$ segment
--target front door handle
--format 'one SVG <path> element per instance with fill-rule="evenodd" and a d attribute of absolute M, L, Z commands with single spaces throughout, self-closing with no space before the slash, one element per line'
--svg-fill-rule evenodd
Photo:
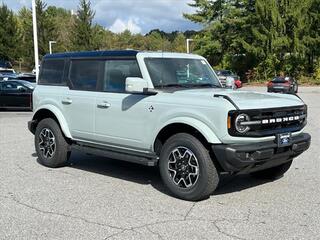
<path fill-rule="evenodd" d="M 111 107 L 111 104 L 105 101 L 101 103 L 99 103 L 98 102 L 97 107 L 103 109 L 105 109 Z"/>
<path fill-rule="evenodd" d="M 67 98 L 65 99 L 64 99 L 60 102 L 62 102 L 62 104 L 68 105 L 72 104 L 72 99 L 68 98 Z"/>

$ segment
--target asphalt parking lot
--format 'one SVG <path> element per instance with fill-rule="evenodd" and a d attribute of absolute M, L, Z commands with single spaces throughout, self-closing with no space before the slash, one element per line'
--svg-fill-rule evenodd
<path fill-rule="evenodd" d="M 0 239 L 175 239 L 320 239 L 320 106 L 320 88 L 300 88 L 300 95 L 309 106 L 308 126 L 306 130 L 313 136 L 311 148 L 301 156 L 297 158 L 288 173 L 282 178 L 272 182 L 259 181 L 247 176 L 225 177 L 221 182 L 219 189 L 210 199 L 195 203 L 179 200 L 168 195 L 162 184 L 157 169 L 99 157 L 86 155 L 76 152 L 72 154 L 70 166 L 57 169 L 48 169 L 38 164 L 34 149 L 33 136 L 28 131 L 26 125 L 32 114 L 28 112 L 0 112 Z M 249 88 L 249 90 L 265 91 L 265 88 Z"/>

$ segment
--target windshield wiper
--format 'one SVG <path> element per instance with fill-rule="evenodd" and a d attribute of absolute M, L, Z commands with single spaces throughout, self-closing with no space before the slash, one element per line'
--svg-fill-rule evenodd
<path fill-rule="evenodd" d="M 205 84 L 174 84 L 158 85 L 154 87 L 163 88 L 167 88 L 168 86 L 168 88 L 172 87 L 179 88 L 187 88 L 206 87 L 217 88 L 221 88 L 221 86 L 217 84 L 207 83 L 203 83 Z"/>
<path fill-rule="evenodd" d="M 160 88 L 164 88 L 169 87 L 169 88 L 171 87 L 184 88 L 188 88 L 191 86 L 187 84 L 167 84 L 165 85 L 157 85 L 156 87 Z"/>
<path fill-rule="evenodd" d="M 207 83 L 203 83 L 205 84 L 194 84 L 190 86 L 195 87 L 206 87 L 217 88 L 221 88 L 221 86 L 217 84 Z"/>

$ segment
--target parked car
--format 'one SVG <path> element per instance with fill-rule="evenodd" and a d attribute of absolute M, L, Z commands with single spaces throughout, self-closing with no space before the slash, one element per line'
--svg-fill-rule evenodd
<path fill-rule="evenodd" d="M 32 110 L 32 94 L 35 87 L 36 86 L 28 82 L 19 80 L 7 80 L 9 81 L 4 81 L 0 82 L 0 109 L 23 109 Z"/>
<path fill-rule="evenodd" d="M 12 67 L 11 63 L 8 61 L 0 60 L 0 75 L 13 74 L 15 74 L 15 70 Z"/>
<path fill-rule="evenodd" d="M 288 93 L 295 94 L 293 93 L 298 93 L 298 83 L 294 78 L 290 77 L 282 77 L 278 76 L 280 77 L 276 77 L 267 84 L 267 91 L 270 92 L 275 92 Z"/>
<path fill-rule="evenodd" d="M 5 73 L 1 74 L 0 72 L 0 81 L 15 80 L 21 80 L 26 81 L 32 83 L 36 83 L 36 76 L 34 74 L 22 73 L 18 74 L 14 73 Z"/>
<path fill-rule="evenodd" d="M 218 78 L 205 58 L 197 55 L 155 52 L 121 51 L 95 51 L 91 52 L 66 53 L 46 55 L 41 65 L 39 82 L 33 94 L 34 106 L 34 115 L 27 125 L 35 138 L 35 147 L 40 164 L 50 167 L 59 167 L 66 164 L 71 151 L 75 149 L 89 153 L 151 166 L 157 166 L 164 184 L 173 195 L 182 199 L 195 201 L 209 197 L 217 188 L 221 174 L 242 174 L 249 173 L 258 178 L 274 179 L 283 175 L 290 167 L 293 160 L 309 148 L 311 136 L 303 131 L 307 123 L 307 107 L 301 99 L 293 95 L 279 95 L 241 91 L 230 91 L 222 88 Z"/>
<path fill-rule="evenodd" d="M 234 84 L 236 88 L 241 88 L 242 86 L 242 82 L 240 81 L 240 77 L 232 72 L 233 71 L 227 70 L 217 70 L 216 73 L 218 76 L 221 83 L 223 87 L 226 87 L 226 83 L 227 77 L 232 77 L 234 80 Z"/>
<path fill-rule="evenodd" d="M 36 83 L 36 75 L 31 73 L 20 73 L 22 74 L 18 74 L 17 78 L 18 80 L 22 80 L 32 83 Z"/>

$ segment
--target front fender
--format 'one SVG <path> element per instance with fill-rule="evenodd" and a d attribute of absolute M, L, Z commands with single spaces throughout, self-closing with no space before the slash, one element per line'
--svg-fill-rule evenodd
<path fill-rule="evenodd" d="M 198 130 L 205 138 L 209 143 L 216 144 L 221 144 L 221 142 L 220 140 L 212 130 L 211 128 L 201 121 L 200 120 L 189 117 L 178 117 L 176 118 L 170 119 L 170 120 L 164 123 L 161 127 L 157 129 L 157 133 L 155 137 L 153 142 L 155 141 L 158 134 L 162 129 L 171 124 L 185 124 L 190 126 Z"/>
<path fill-rule="evenodd" d="M 52 112 L 54 114 L 58 121 L 62 131 L 66 137 L 71 139 L 72 137 L 69 129 L 68 126 L 67 122 L 59 108 L 56 107 L 56 106 L 48 104 L 44 105 L 40 105 L 42 106 L 34 111 L 34 117 L 39 111 L 44 110 L 48 110 Z"/>

